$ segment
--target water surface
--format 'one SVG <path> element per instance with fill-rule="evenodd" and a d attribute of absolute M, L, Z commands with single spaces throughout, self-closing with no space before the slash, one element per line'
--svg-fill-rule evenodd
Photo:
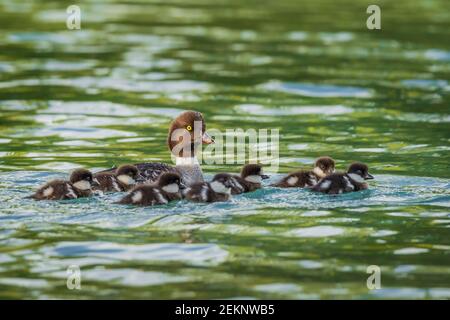
<path fill-rule="evenodd" d="M 397 298 L 430 299 L 450 298 L 450 177 L 449 82 L 450 62 L 450 8 L 447 0 L 400 1 L 382 4 L 382 31 L 368 31 L 365 25 L 367 2 L 320 0 L 305 4 L 292 0 L 270 1 L 231 0 L 227 1 L 84 1 L 82 5 L 82 30 L 65 29 L 66 7 L 59 1 L 0 1 L 0 8 L 0 298 L 228 298 L 333 299 L 340 298 L 383 299 Z M 183 201 L 155 208 L 129 208 L 112 204 L 120 195 L 56 202 L 34 202 L 22 198 L 50 178 L 65 178 L 71 169 L 82 166 L 96 171 L 122 163 L 150 161 L 171 162 L 165 141 L 169 121 L 186 108 L 203 111 L 209 129 L 280 129 L 280 169 L 270 177 L 272 182 L 293 169 L 310 167 L 316 157 L 330 154 L 342 171 L 353 160 L 366 161 L 376 178 L 367 191 L 334 197 L 312 194 L 305 190 L 266 189 L 236 197 L 229 203 L 199 205 Z M 382 269 L 382 290 L 367 290 L 366 267 L 377 264 Z M 82 290 L 68 290 L 65 284 L 69 265 L 79 265 L 82 273 Z M 218 171 L 238 172 L 241 164 L 204 165 L 208 178 Z"/>

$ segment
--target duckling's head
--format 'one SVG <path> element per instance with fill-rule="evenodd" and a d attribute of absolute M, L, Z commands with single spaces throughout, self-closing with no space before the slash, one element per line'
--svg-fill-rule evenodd
<path fill-rule="evenodd" d="M 267 179 L 270 177 L 266 175 L 263 172 L 262 166 L 259 164 L 247 164 L 242 168 L 241 173 L 241 177 L 247 181 L 253 183 L 261 183 L 262 179 Z"/>
<path fill-rule="evenodd" d="M 179 175 L 177 173 L 167 172 L 161 175 L 158 180 L 158 186 L 163 190 L 168 193 L 178 193 L 180 190 L 181 179 Z"/>
<path fill-rule="evenodd" d="M 133 165 L 121 165 L 116 169 L 116 173 L 117 179 L 126 185 L 131 185 L 135 184 L 139 173 L 137 168 Z"/>
<path fill-rule="evenodd" d="M 198 147 L 202 144 L 210 144 L 215 141 L 206 133 L 206 125 L 202 113 L 195 111 L 185 111 L 173 120 L 169 128 L 168 140 L 167 141 L 170 151 L 177 157 L 184 157 L 191 158 L 195 156 Z"/>
<path fill-rule="evenodd" d="M 88 170 L 84 169 L 77 169 L 72 172 L 72 173 L 70 177 L 70 181 L 74 186 L 76 188 L 80 190 L 87 190 L 91 189 L 93 181 L 93 177 L 92 173 Z"/>
<path fill-rule="evenodd" d="M 355 162 L 350 165 L 347 172 L 348 176 L 353 180 L 360 183 L 364 181 L 365 180 L 374 179 L 374 177 L 368 172 L 369 170 L 367 165 L 363 163 L 357 162 Z"/>
<path fill-rule="evenodd" d="M 314 167 L 313 171 L 318 177 L 323 178 L 331 174 L 335 171 L 335 162 L 331 157 L 325 156 L 317 159 L 315 163 L 315 167 Z"/>
<path fill-rule="evenodd" d="M 210 183 L 210 185 L 214 192 L 224 194 L 231 193 L 232 179 L 233 179 L 231 175 L 226 173 L 220 173 L 215 175 Z"/>

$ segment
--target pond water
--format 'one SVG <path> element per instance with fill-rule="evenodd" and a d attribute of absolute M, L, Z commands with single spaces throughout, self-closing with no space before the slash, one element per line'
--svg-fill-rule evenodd
<path fill-rule="evenodd" d="M 321 0 L 305 3 L 292 0 L 270 1 L 229 0 L 211 2 L 206 0 L 144 1 L 82 1 L 82 30 L 66 30 L 66 8 L 58 1 L 0 1 L 0 298 L 159 298 L 235 298 L 330 299 L 450 298 L 450 114 L 449 110 L 450 76 L 450 2 L 442 0 L 416 1 L 403 0 L 382 4 L 382 31 L 366 30 L 366 2 Z M 48 179 L 66 177 L 72 168 L 85 167 L 95 171 L 123 163 L 153 161 L 172 162 L 165 143 L 169 120 L 187 108 L 203 112 L 209 129 L 280 129 L 279 171 L 271 173 L 270 182 L 297 168 L 308 168 L 319 155 L 332 155 L 341 171 L 353 160 L 367 163 L 375 178 L 367 191 L 337 196 L 317 195 L 304 190 L 284 190 L 267 187 L 254 193 L 237 196 L 230 203 L 194 204 L 183 201 L 153 208 L 132 208 L 112 204 L 121 194 L 62 202 L 35 202 L 23 198 Z M 66 285 L 67 268 L 73 264 L 81 267 L 82 290 L 69 290 Z M 381 267 L 381 290 L 368 290 L 366 268 L 372 264 Z M 203 165 L 208 179 L 217 171 L 238 172 L 241 164 Z"/>

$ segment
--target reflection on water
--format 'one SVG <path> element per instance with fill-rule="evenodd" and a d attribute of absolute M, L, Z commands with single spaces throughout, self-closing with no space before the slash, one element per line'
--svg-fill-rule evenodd
<path fill-rule="evenodd" d="M 360 98 L 371 97 L 370 91 L 365 89 L 356 87 L 351 87 L 337 86 L 316 84 L 298 83 L 269 83 L 263 86 L 265 89 L 270 90 L 280 91 L 293 94 L 297 94 L 302 96 L 313 97 L 321 97 L 325 98 L 330 97 L 349 97 Z"/>
<path fill-rule="evenodd" d="M 365 26 L 365 2 L 321 0 L 306 3 L 290 0 L 273 1 L 262 6 L 246 0 L 233 0 L 213 4 L 204 0 L 175 1 L 170 3 L 102 1 L 85 1 L 82 6 L 82 30 L 65 30 L 66 8 L 58 1 L 3 1 L 0 10 L 0 200 L 0 298 L 75 298 L 80 296 L 65 287 L 66 268 L 73 263 L 82 267 L 83 297 L 100 298 L 430 298 L 450 298 L 448 252 L 449 209 L 449 74 L 450 48 L 448 42 L 448 0 L 397 1 L 383 5 L 383 31 L 369 32 Z M 127 162 L 158 161 L 171 162 L 165 142 L 169 120 L 187 108 L 204 112 L 208 128 L 280 129 L 280 173 L 311 165 L 318 155 L 333 155 L 340 170 L 356 159 L 368 163 L 376 178 L 368 191 L 336 197 L 317 195 L 304 190 L 278 190 L 269 188 L 235 198 L 230 203 L 203 205 L 180 202 L 156 208 L 126 208 L 111 204 L 121 195 L 54 203 L 25 201 L 23 197 L 48 179 L 65 177 L 70 169 L 83 166 L 96 170 Z M 382 290 L 369 291 L 366 286 L 366 266 L 382 266 Z M 204 166 L 208 175 L 223 170 L 238 172 L 239 165 Z"/>
<path fill-rule="evenodd" d="M 37 202 L 22 198 L 48 179 L 65 176 L 49 172 L 11 172 L 1 174 L 0 215 L 1 226 L 0 244 L 5 251 L 0 254 L 0 263 L 5 271 L 0 283 L 6 286 L 33 287 L 36 291 L 25 296 L 71 297 L 71 293 L 58 289 L 65 280 L 67 266 L 76 264 L 82 269 L 84 285 L 93 288 L 83 292 L 86 296 L 98 298 L 98 294 L 110 297 L 128 297 L 165 298 L 198 297 L 237 297 L 236 292 L 244 291 L 248 297 L 311 298 L 337 297 L 384 298 L 395 296 L 399 298 L 421 296 L 428 292 L 427 298 L 448 298 L 450 291 L 437 282 L 434 288 L 423 290 L 449 273 L 449 267 L 441 262 L 450 247 L 446 242 L 450 217 L 447 209 L 450 205 L 449 181 L 444 179 L 379 175 L 369 191 L 338 196 L 318 195 L 305 190 L 265 188 L 254 193 L 236 196 L 230 203 L 196 204 L 183 201 L 153 208 L 126 207 L 112 204 L 122 195 L 110 194 L 95 198 L 56 202 Z M 374 263 L 382 265 L 384 278 L 395 278 L 395 286 L 416 283 L 417 288 L 393 288 L 386 282 L 383 296 L 378 292 L 368 292 L 363 281 L 366 266 Z M 17 268 L 30 270 L 21 277 L 8 275 Z M 232 287 L 225 293 L 214 289 L 225 285 Z M 268 184 L 280 178 L 273 175 Z M 270 267 L 270 275 L 261 276 Z M 329 272 L 335 272 L 331 283 Z"/>

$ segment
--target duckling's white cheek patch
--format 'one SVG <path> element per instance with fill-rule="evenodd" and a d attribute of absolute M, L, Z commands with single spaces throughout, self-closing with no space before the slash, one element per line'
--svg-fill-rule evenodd
<path fill-rule="evenodd" d="M 43 196 L 48 197 L 52 195 L 54 190 L 53 187 L 49 187 L 43 190 Z"/>
<path fill-rule="evenodd" d="M 318 176 L 322 178 L 326 176 L 326 175 L 323 171 L 323 170 L 318 167 L 315 167 L 313 170 L 314 173 Z"/>
<path fill-rule="evenodd" d="M 141 201 L 142 199 L 142 192 L 140 191 L 136 192 L 132 195 L 132 201 L 133 203 L 137 203 Z"/>
<path fill-rule="evenodd" d="M 120 175 L 117 177 L 119 181 L 126 185 L 130 185 L 135 184 L 135 180 L 131 177 L 127 175 Z"/>
<path fill-rule="evenodd" d="M 292 186 L 296 184 L 298 181 L 298 177 L 291 177 L 287 180 L 287 184 Z"/>
<path fill-rule="evenodd" d="M 261 176 L 257 175 L 250 175 L 245 178 L 246 181 L 253 183 L 261 183 L 262 179 Z"/>
<path fill-rule="evenodd" d="M 325 190 L 329 188 L 331 184 L 331 181 L 325 180 L 327 181 L 323 181 L 320 185 L 320 189 L 322 190 Z"/>
<path fill-rule="evenodd" d="M 88 181 L 84 180 L 80 181 L 79 181 L 73 184 L 77 189 L 82 190 L 89 190 L 91 187 L 90 183 Z"/>
<path fill-rule="evenodd" d="M 348 176 L 354 181 L 358 183 L 363 183 L 364 181 L 364 179 L 360 176 L 356 174 L 352 173 L 349 173 Z"/>
<path fill-rule="evenodd" d="M 171 184 L 170 184 L 166 186 L 162 187 L 163 190 L 168 193 L 177 193 L 179 191 L 179 187 L 178 184 L 174 183 L 173 183 Z"/>
<path fill-rule="evenodd" d="M 212 188 L 214 192 L 219 193 L 227 193 L 231 190 L 228 188 L 226 188 L 224 184 L 220 182 L 216 181 L 214 181 L 210 183 L 211 187 Z"/>

